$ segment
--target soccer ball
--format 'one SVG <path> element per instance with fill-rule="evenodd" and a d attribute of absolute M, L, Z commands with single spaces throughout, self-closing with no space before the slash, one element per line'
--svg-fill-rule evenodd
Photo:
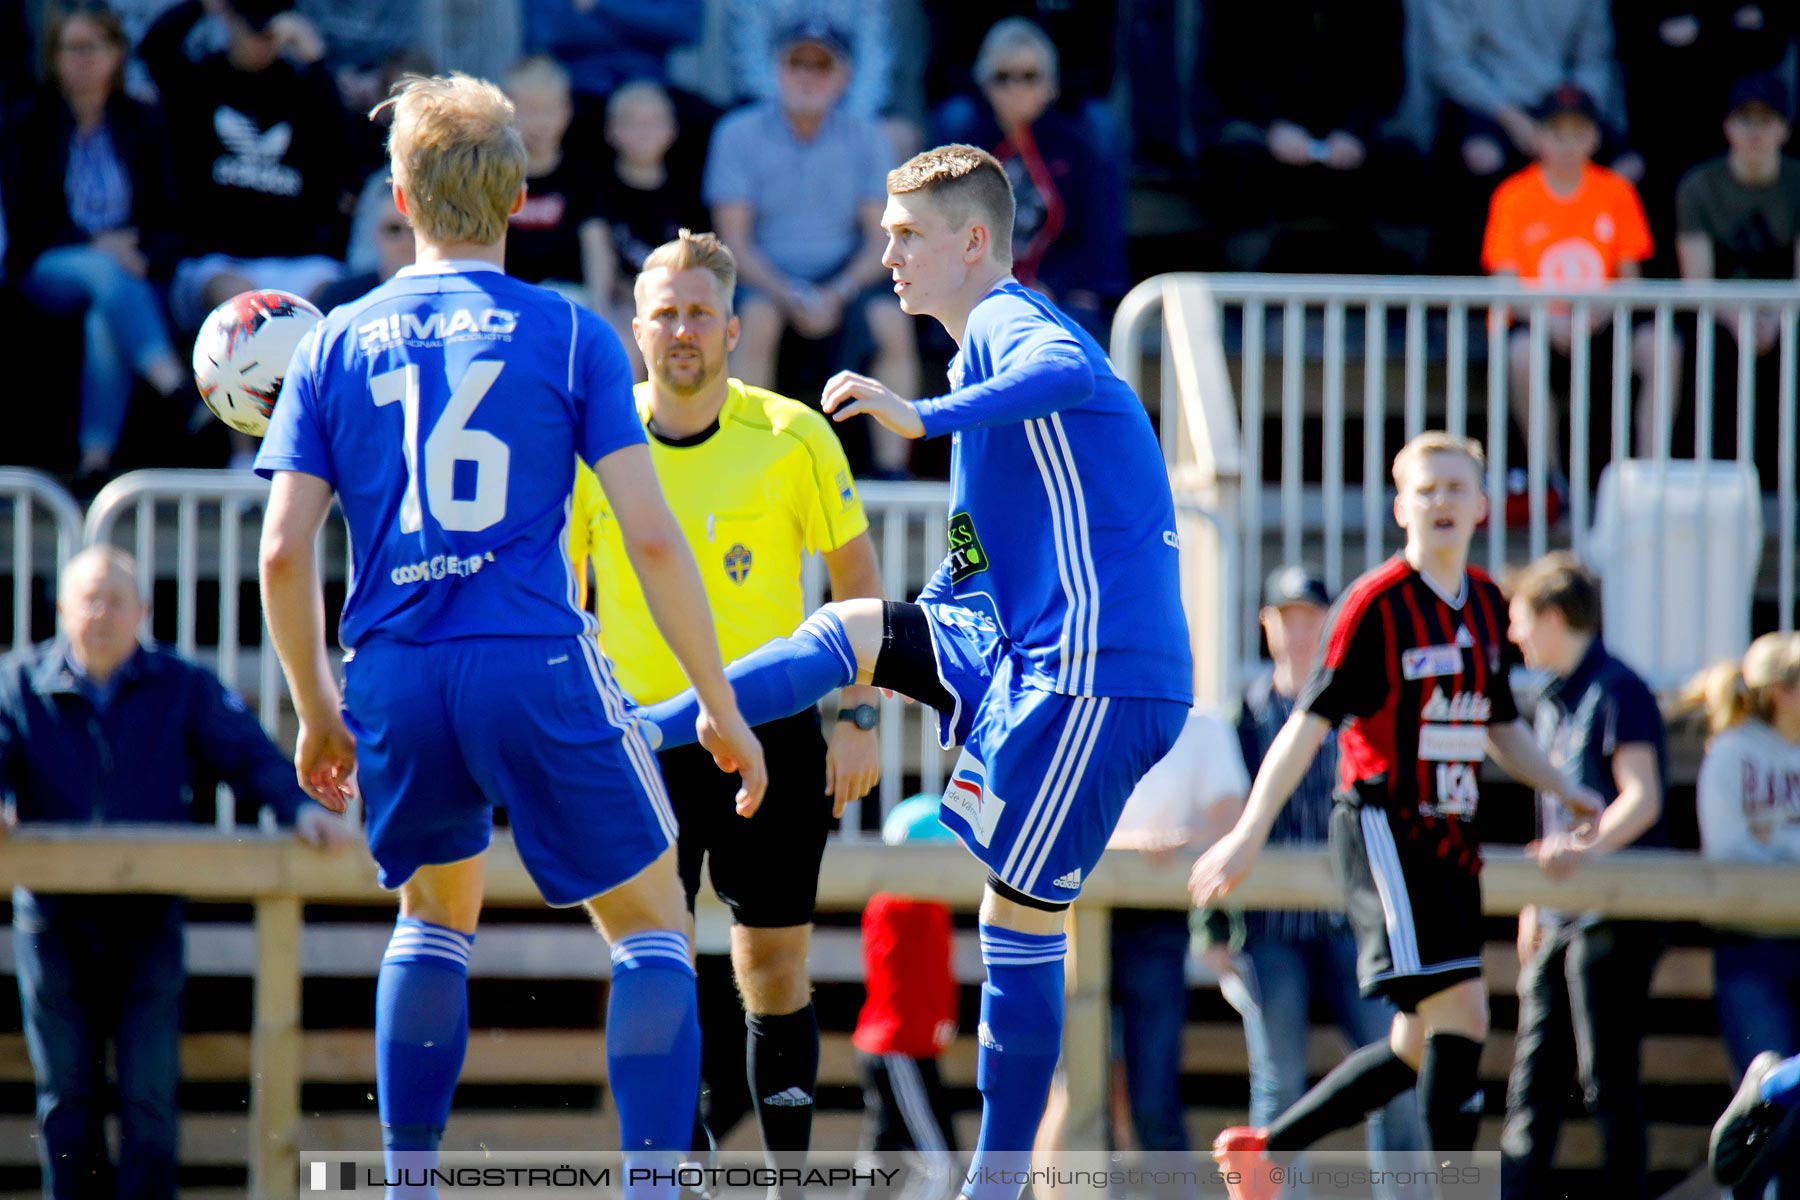
<path fill-rule="evenodd" d="M 193 351 L 193 366 L 198 390 L 209 409 L 229 427 L 257 438 L 264 434 L 289 363 L 298 344 L 323 319 L 321 311 L 302 297 L 283 291 L 268 289 L 243 292 L 215 308 L 202 323 Z"/>

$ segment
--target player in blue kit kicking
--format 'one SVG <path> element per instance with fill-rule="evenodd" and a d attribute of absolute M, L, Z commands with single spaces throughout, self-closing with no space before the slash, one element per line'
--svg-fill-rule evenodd
<path fill-rule="evenodd" d="M 946 396 L 913 402 L 866 377 L 841 373 L 826 388 L 822 406 L 839 421 L 863 413 L 907 438 L 953 434 L 949 553 L 914 605 L 860 599 L 826 605 L 788 638 L 769 643 L 727 669 L 747 718 L 754 723 L 799 711 L 838 686 L 870 682 L 933 706 L 944 745 L 965 745 L 942 804 L 942 819 L 989 870 L 979 937 L 987 976 L 982 995 L 978 1082 L 985 1104 L 976 1155 L 962 1190 L 972 1200 L 1014 1200 L 1034 1140 L 1061 1045 L 1065 911 L 1098 861 L 1134 783 L 1172 746 L 1192 702 L 1192 663 L 1179 588 L 1174 506 L 1158 443 L 1141 405 L 1091 337 L 1052 304 L 1009 276 L 1014 199 L 1002 167 L 981 149 L 953 144 L 918 155 L 888 176 L 886 265 L 904 311 L 936 317 L 960 345 Z M 644 710 L 672 746 L 710 721 L 690 692 Z"/>
<path fill-rule="evenodd" d="M 605 1039 L 627 1163 L 672 1164 L 686 1147 L 697 1093 L 699 1040 L 685 901 L 676 866 L 675 821 L 641 726 L 594 642 L 592 618 L 580 608 L 567 546 L 577 456 L 595 465 L 660 629 L 704 701 L 710 749 L 723 767 L 742 772 L 739 812 L 754 812 L 766 779 L 762 754 L 726 684 L 699 574 L 656 481 L 623 350 L 605 322 L 554 293 L 510 279 L 501 270 L 508 216 L 524 202 L 525 155 L 509 101 L 492 85 L 458 76 L 409 80 L 396 96 L 389 144 L 395 201 L 414 226 L 418 262 L 357 302 L 333 310 L 295 354 L 256 467 L 273 482 L 261 543 L 265 613 L 301 720 L 295 767 L 308 794 L 341 811 L 355 774 L 382 886 L 400 889 L 400 916 L 378 975 L 376 1030 L 379 1106 L 390 1179 L 417 1180 L 435 1160 L 468 1039 L 467 968 L 481 906 L 483 866 L 495 804 L 507 806 L 521 858 L 550 905 L 585 905 L 611 946 L 613 970 Z M 315 540 L 336 491 L 351 532 L 354 578 L 341 620 L 346 676 L 341 703 L 325 647 Z M 674 1193 L 673 1184 L 626 1186 L 630 1196 Z M 389 1196 L 436 1195 L 410 1183 Z"/>

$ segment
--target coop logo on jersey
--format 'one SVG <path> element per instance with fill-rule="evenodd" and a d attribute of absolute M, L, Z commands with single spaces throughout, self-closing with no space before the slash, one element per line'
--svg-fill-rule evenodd
<path fill-rule="evenodd" d="M 741 585 L 746 579 L 752 568 L 753 556 L 751 550 L 741 543 L 734 543 L 726 552 L 723 560 L 726 573 L 733 582 Z"/>
<path fill-rule="evenodd" d="M 1004 802 L 988 788 L 984 766 L 965 749 L 952 773 L 942 801 L 944 808 L 960 816 L 983 848 L 989 846 L 1004 808 Z"/>
<path fill-rule="evenodd" d="M 360 350 L 365 354 L 397 344 L 415 345 L 437 345 L 455 340 L 476 339 L 509 340 L 518 327 L 519 312 L 489 307 L 478 310 L 470 308 L 425 313 L 401 312 L 374 319 L 357 326 L 356 333 Z"/>
<path fill-rule="evenodd" d="M 952 515 L 948 528 L 949 562 L 951 582 L 956 583 L 988 569 L 989 562 L 970 515 L 964 511 Z"/>

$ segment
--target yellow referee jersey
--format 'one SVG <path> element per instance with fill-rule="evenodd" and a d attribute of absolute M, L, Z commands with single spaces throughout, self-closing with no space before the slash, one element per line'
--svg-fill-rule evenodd
<path fill-rule="evenodd" d="M 867 529 L 868 523 L 840 443 L 825 416 L 793 400 L 731 379 L 716 431 L 695 445 L 671 445 L 652 437 L 650 448 L 661 487 L 693 550 L 707 594 L 724 660 L 730 662 L 772 639 L 789 635 L 804 619 L 801 574 L 804 553 L 834 551 Z M 615 665 L 619 685 L 640 704 L 656 703 L 684 689 L 688 682 L 652 620 L 643 591 L 625 553 L 622 535 L 596 475 L 584 464 L 578 469 L 570 547 L 578 578 L 586 578 L 580 564 L 591 555 L 598 587 L 597 605 L 602 649 Z M 638 384 L 635 395 L 641 419 L 650 418 L 648 384 Z"/>

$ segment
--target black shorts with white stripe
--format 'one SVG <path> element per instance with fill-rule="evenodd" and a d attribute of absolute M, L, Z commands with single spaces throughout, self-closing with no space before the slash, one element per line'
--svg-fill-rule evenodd
<path fill-rule="evenodd" d="M 953 1152 L 956 1148 L 951 1100 L 940 1075 L 938 1060 L 897 1054 L 875 1055 L 858 1050 L 857 1057 L 864 1093 L 866 1119 L 862 1149 L 879 1151 L 918 1150 L 929 1152 Z"/>
<path fill-rule="evenodd" d="M 1341 799 L 1333 807 L 1328 841 L 1335 869 L 1346 896 L 1346 911 L 1357 941 L 1359 987 L 1365 996 L 1384 996 L 1403 1012 L 1414 1012 L 1419 1002 L 1457 983 L 1480 976 L 1483 939 L 1480 877 L 1440 851 L 1444 841 L 1419 837 L 1417 824 L 1395 821 L 1385 806 L 1350 804 Z"/>

